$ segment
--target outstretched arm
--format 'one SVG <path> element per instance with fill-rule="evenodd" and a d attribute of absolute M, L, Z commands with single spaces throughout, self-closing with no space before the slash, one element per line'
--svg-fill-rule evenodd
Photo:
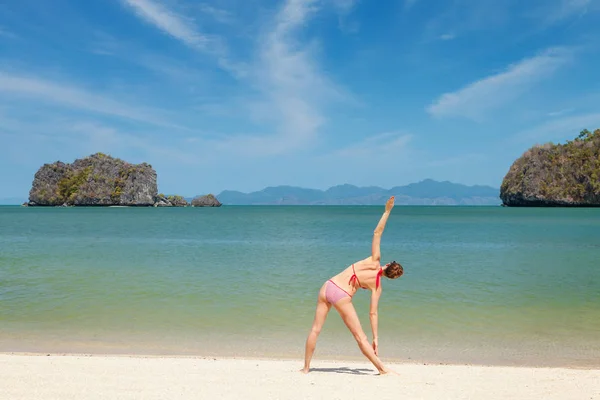
<path fill-rule="evenodd" d="M 381 237 L 384 230 L 389 216 L 394 205 L 395 196 L 391 196 L 386 203 L 385 210 L 374 232 L 372 244 L 372 257 L 373 261 L 380 261 L 381 257 L 380 251 L 380 247 Z"/>
<path fill-rule="evenodd" d="M 369 313 L 373 337 L 373 344 L 372 342 L 373 349 L 376 355 L 378 355 L 378 304 L 380 296 L 381 296 L 382 288 L 380 285 L 380 287 L 372 291 L 370 309 L 370 315 Z"/>

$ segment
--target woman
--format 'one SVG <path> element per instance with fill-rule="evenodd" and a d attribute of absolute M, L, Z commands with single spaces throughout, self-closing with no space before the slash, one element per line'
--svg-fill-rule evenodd
<path fill-rule="evenodd" d="M 310 369 L 310 363 L 315 349 L 318 336 L 322 328 L 328 313 L 332 306 L 338 311 L 344 322 L 354 336 L 362 353 L 374 364 L 380 374 L 392 373 L 394 372 L 386 368 L 378 357 L 378 320 L 377 309 L 382 290 L 380 279 L 382 275 L 394 280 L 403 274 L 403 267 L 398 263 L 394 261 L 382 267 L 380 263 L 380 242 L 387 220 L 394 205 L 394 195 L 386 203 L 385 210 L 374 232 L 372 244 L 372 254 L 367 258 L 357 262 L 324 283 L 319 292 L 314 321 L 306 342 L 305 355 L 305 364 L 301 372 L 308 373 Z M 373 341 L 371 346 L 362 328 L 354 307 L 352 303 L 352 297 L 360 287 L 371 290 L 370 319 L 373 336 Z"/>

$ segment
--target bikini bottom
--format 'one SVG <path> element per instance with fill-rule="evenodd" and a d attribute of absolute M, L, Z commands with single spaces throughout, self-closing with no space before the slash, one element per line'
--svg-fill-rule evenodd
<path fill-rule="evenodd" d="M 337 286 L 333 281 L 329 280 L 326 283 L 325 294 L 327 302 L 333 305 L 334 304 L 341 299 L 345 297 L 352 297 L 346 291 Z"/>

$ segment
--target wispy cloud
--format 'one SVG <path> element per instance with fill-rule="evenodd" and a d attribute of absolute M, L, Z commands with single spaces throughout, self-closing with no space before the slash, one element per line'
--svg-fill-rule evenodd
<path fill-rule="evenodd" d="M 335 151 L 327 157 L 338 157 L 355 160 L 366 161 L 391 157 L 397 157 L 406 150 L 408 145 L 414 137 L 412 134 L 399 131 L 392 131 L 370 136 L 359 142 Z"/>
<path fill-rule="evenodd" d="M 559 110 L 557 111 L 550 112 L 546 115 L 552 117 L 556 117 L 573 112 L 575 110 L 572 108 L 568 108 L 566 109 Z"/>
<path fill-rule="evenodd" d="M 447 33 L 445 34 L 441 34 L 439 38 L 444 41 L 447 41 L 452 40 L 456 38 L 456 35 L 452 33 Z"/>
<path fill-rule="evenodd" d="M 238 82 L 244 90 L 245 94 L 234 99 L 237 110 L 244 109 L 253 122 L 258 122 L 263 127 L 261 131 L 241 132 L 211 140 L 206 139 L 190 142 L 210 146 L 215 154 L 235 154 L 239 156 L 255 157 L 276 155 L 304 148 L 315 141 L 319 130 L 325 122 L 326 108 L 334 102 L 344 102 L 355 105 L 351 96 L 332 82 L 320 68 L 317 61 L 319 47 L 317 41 L 306 41 L 299 37 L 312 17 L 322 10 L 318 0 L 287 0 L 281 6 L 271 23 L 263 25 L 263 34 L 257 37 L 255 53 L 251 57 L 253 63 L 244 65 L 243 74 L 237 74 Z M 142 19 L 192 48 L 212 52 L 209 37 L 200 33 L 193 21 L 153 0 L 121 0 Z M 349 12 L 356 5 L 356 1 L 338 0 L 332 4 L 340 11 Z M 196 107 L 206 111 L 216 109 L 220 114 L 230 101 L 216 100 L 223 105 L 215 107 L 210 104 L 201 104 Z M 224 16 L 218 9 L 205 4 L 199 6 L 201 13 Z M 108 40 L 109 47 L 99 47 L 100 51 L 115 54 L 123 53 L 114 44 L 114 40 Z M 217 62 L 224 60 L 217 55 Z M 172 68 L 165 68 L 168 73 Z"/>
<path fill-rule="evenodd" d="M 228 57 L 225 43 L 220 37 L 203 33 L 198 30 L 194 20 L 166 7 L 165 5 L 154 0 L 120 0 L 127 6 L 134 11 L 137 16 L 146 22 L 154 26 L 164 33 L 180 41 L 191 48 L 214 56 L 217 60 L 220 67 L 228 71 L 237 77 L 241 77 L 245 76 L 246 72 L 245 66 L 240 63 L 235 63 Z M 207 8 L 213 12 L 213 16 L 218 10 L 214 8 Z"/>
<path fill-rule="evenodd" d="M 98 152 L 102 152 L 116 156 L 130 154 L 125 158 L 129 161 L 141 160 L 178 165 L 200 165 L 204 161 L 195 150 L 185 143 L 185 139 L 171 138 L 168 143 L 164 143 L 160 129 L 151 133 L 146 129 L 140 132 L 120 126 L 104 120 L 73 115 L 60 117 L 44 116 L 41 112 L 37 117 L 47 117 L 39 120 L 12 119 L 7 121 L 9 126 L 4 126 L 5 121 L 1 113 L 2 128 L 0 128 L 0 136 L 4 136 L 12 142 L 28 142 L 20 145 L 20 150 L 14 154 L 16 159 L 21 159 L 26 163 L 38 164 L 42 160 L 52 157 L 57 157 L 63 161 L 67 161 L 71 157 L 80 157 Z M 22 134 L 28 132 L 26 136 Z"/>
<path fill-rule="evenodd" d="M 66 131 L 79 136 L 80 146 L 84 154 L 90 154 L 99 151 L 118 154 L 127 153 L 131 151 L 140 152 L 147 158 L 153 160 L 167 160 L 171 163 L 194 165 L 198 164 L 200 160 L 193 152 L 189 151 L 182 142 L 180 147 L 169 144 L 159 143 L 145 132 L 142 134 L 137 134 L 133 132 L 126 132 L 121 129 L 92 121 L 80 121 L 69 125 Z"/>
<path fill-rule="evenodd" d="M 134 106 L 78 88 L 64 82 L 55 82 L 27 76 L 17 75 L 6 72 L 0 71 L 0 93 L 11 93 L 10 101 L 15 101 L 18 97 L 26 98 L 34 102 L 42 102 L 65 106 L 74 109 L 89 111 L 96 113 L 162 126 L 174 127 L 176 126 L 156 116 L 160 114 L 157 110 L 148 110 Z"/>
<path fill-rule="evenodd" d="M 338 25 L 341 31 L 347 34 L 351 34 L 359 32 L 360 27 L 360 23 L 355 19 L 351 19 L 350 15 L 352 11 L 358 3 L 358 0 L 333 0 L 333 4 L 338 14 Z"/>
<path fill-rule="evenodd" d="M 232 14 L 232 13 L 226 10 L 219 8 L 213 6 L 205 3 L 203 3 L 198 6 L 200 11 L 205 14 L 210 16 L 216 21 L 220 23 L 227 24 L 233 23 L 235 19 Z"/>
<path fill-rule="evenodd" d="M 542 18 L 546 24 L 551 24 L 559 22 L 572 17 L 579 17 L 585 15 L 592 3 L 592 0 L 559 0 L 558 4 L 554 4 L 551 9 L 546 9 Z"/>
<path fill-rule="evenodd" d="M 190 83 L 197 83 L 204 80 L 203 76 L 203 72 L 191 66 L 183 60 L 175 59 L 160 55 L 159 53 L 147 49 L 137 44 L 129 42 L 125 39 L 117 38 L 104 32 L 96 32 L 94 40 L 91 43 L 89 48 L 91 53 L 104 56 L 114 57 L 122 61 L 145 69 L 168 78 L 174 81 L 186 81 Z"/>
<path fill-rule="evenodd" d="M 441 39 L 439 38 L 450 33 L 455 36 L 465 37 L 474 32 L 480 32 L 491 31 L 506 27 L 509 23 L 514 22 L 516 17 L 513 13 L 514 5 L 520 0 L 505 0 L 501 1 L 493 0 L 488 0 L 466 1 L 458 0 L 456 1 L 438 2 L 435 7 L 435 12 L 424 24 L 423 38 L 424 42 L 430 42 Z M 528 8 L 520 4 L 517 9 L 526 9 Z"/>
<path fill-rule="evenodd" d="M 346 13 L 350 12 L 355 6 L 358 1 L 359 0 L 332 0 L 334 5 L 339 12 Z"/>
<path fill-rule="evenodd" d="M 226 154 L 244 158 L 271 157 L 305 149 L 318 139 L 318 132 L 326 120 L 326 110 L 332 103 L 339 102 L 354 104 L 351 96 L 331 81 L 318 65 L 316 53 L 318 49 L 315 42 L 304 43 L 299 37 L 310 20 L 319 10 L 317 0 L 287 0 L 281 7 L 270 25 L 266 26 L 265 31 L 258 42 L 256 61 L 248 70 L 248 78 L 240 82 L 247 84 L 256 94 L 238 98 L 226 104 L 202 104 L 196 107 L 204 113 L 223 115 L 235 111 L 244 110 L 252 121 L 261 125 L 260 131 L 243 132 L 214 139 L 190 140 L 195 146 L 212 148 L 212 153 L 209 157 Z"/>
<path fill-rule="evenodd" d="M 533 0 L 529 1 L 513 0 L 486 0 L 468 1 L 456 0 L 458 1 L 439 2 L 434 15 L 425 25 L 424 35 L 427 42 L 439 38 L 448 31 L 462 37 L 474 32 L 486 32 L 509 27 L 513 31 L 528 35 L 538 33 L 561 22 L 572 21 L 592 12 L 600 11 L 600 3 L 596 0 Z M 418 0 L 405 0 L 405 8 L 413 6 Z M 518 30 L 514 31 L 518 24 Z"/>
<path fill-rule="evenodd" d="M 265 97 L 257 109 L 260 113 L 267 108 L 271 117 L 275 119 L 276 131 L 273 135 L 242 140 L 245 149 L 260 152 L 279 153 L 302 147 L 312 142 L 325 120 L 322 108 L 332 101 L 348 101 L 348 95 L 333 83 L 318 67 L 314 53 L 316 46 L 300 46 L 297 35 L 306 24 L 310 17 L 317 12 L 317 0 L 287 0 L 277 15 L 273 25 L 264 38 L 260 51 L 258 64 L 254 66 L 253 74 L 258 83 L 257 88 Z"/>
<path fill-rule="evenodd" d="M 511 65 L 504 71 L 471 83 L 455 92 L 445 93 L 427 108 L 427 112 L 436 117 L 453 116 L 459 116 L 477 120 L 481 118 L 489 111 L 499 107 L 515 99 L 541 81 L 550 76 L 569 61 L 572 53 L 567 49 L 556 48 L 548 50 L 540 54 Z"/>
<path fill-rule="evenodd" d="M 307 165 L 308 169 L 315 171 L 315 177 L 321 174 L 317 171 L 328 171 L 323 177 L 323 183 L 329 186 L 346 182 L 361 185 L 377 185 L 384 186 L 404 181 L 406 177 L 422 166 L 422 152 L 415 149 L 412 144 L 415 137 L 412 133 L 401 131 L 391 131 L 369 136 L 357 142 L 312 157 Z"/>
<path fill-rule="evenodd" d="M 123 0 L 125 4 L 132 8 L 140 18 L 153 25 L 167 34 L 181 41 L 190 46 L 205 49 L 210 40 L 207 36 L 198 32 L 192 20 L 184 17 L 171 10 L 168 9 L 161 4 L 152 0 Z"/>
<path fill-rule="evenodd" d="M 600 113 L 590 113 L 561 118 L 554 118 L 544 123 L 529 129 L 517 132 L 510 140 L 510 142 L 517 143 L 528 143 L 531 145 L 535 143 L 541 143 L 558 140 L 572 139 L 576 137 L 581 130 L 586 129 L 592 130 L 600 128 Z"/>

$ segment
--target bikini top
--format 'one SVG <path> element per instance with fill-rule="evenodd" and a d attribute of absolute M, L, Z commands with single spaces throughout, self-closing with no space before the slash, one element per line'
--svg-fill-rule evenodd
<path fill-rule="evenodd" d="M 353 263 L 352 267 L 353 271 L 353 275 L 350 277 L 349 284 L 354 285 L 354 281 L 358 282 L 359 286 L 363 289 L 369 289 L 366 287 L 362 287 L 355 272 L 354 265 Z M 377 290 L 380 284 L 381 275 L 383 274 L 383 270 L 380 266 L 380 270 L 377 274 L 376 283 L 376 288 Z"/>

